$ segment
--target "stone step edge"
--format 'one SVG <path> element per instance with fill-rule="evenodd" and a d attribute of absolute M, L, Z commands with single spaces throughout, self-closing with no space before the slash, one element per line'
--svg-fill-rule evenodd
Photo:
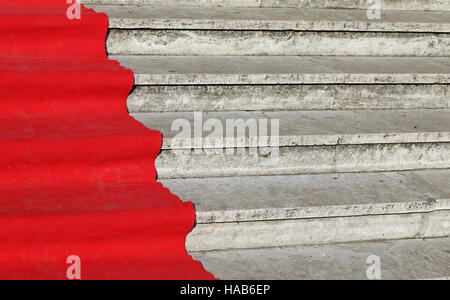
<path fill-rule="evenodd" d="M 161 131 L 163 135 L 163 141 L 162 150 L 227 149 L 250 148 L 322 146 L 352 145 L 385 144 L 441 143 L 450 141 L 450 131 L 446 131 L 445 121 L 450 111 L 445 109 L 435 110 L 382 110 L 338 111 L 294 111 L 274 113 L 257 111 L 251 112 L 236 111 L 211 113 L 195 112 L 173 113 L 132 113 L 131 116 L 149 128 Z M 239 131 L 248 130 L 257 134 L 254 136 L 237 136 L 235 131 L 237 127 Z M 359 130 L 345 130 L 345 128 L 335 129 L 338 124 L 342 127 L 360 126 Z M 385 120 L 392 126 L 380 125 L 377 118 Z M 431 122 L 417 121 L 418 118 L 437 121 Z M 213 127 L 204 128 L 207 123 L 214 126 L 215 132 L 211 132 Z M 322 129 L 318 130 L 306 129 L 314 127 Z M 419 129 L 418 124 L 422 124 L 423 130 Z M 227 134 L 232 129 L 232 135 Z"/>
<path fill-rule="evenodd" d="M 243 222 L 265 221 L 288 220 L 329 218 L 366 216 L 379 215 L 407 214 L 422 213 L 430 213 L 440 211 L 450 210 L 450 199 L 439 199 L 437 200 L 429 200 L 399 203 L 365 204 L 307 207 L 289 208 L 273 208 L 261 209 L 237 210 L 209 211 L 197 211 L 197 224 L 203 224 Z"/>
<path fill-rule="evenodd" d="M 450 85 L 296 85 L 234 86 L 137 86 L 128 99 L 127 105 L 129 113 L 133 114 L 142 113 L 177 113 L 199 111 L 207 112 L 258 111 L 281 111 L 285 112 L 294 111 L 352 110 L 357 111 L 366 110 L 437 109 L 450 109 Z M 210 95 L 219 95 L 211 99 Z"/>
<path fill-rule="evenodd" d="M 172 6 L 199 7 L 216 7 L 220 5 L 224 7 L 264 8 L 310 8 L 323 9 L 327 8 L 340 9 L 369 9 L 369 4 L 358 0 L 350 1 L 335 0 L 321 1 L 314 1 L 302 0 L 294 2 L 290 1 L 284 4 L 277 0 L 216 0 L 141 0 L 81 0 L 84 5 L 127 5 L 134 4 L 145 5 L 150 3 L 155 6 Z M 419 1 L 419 3 L 403 1 L 389 1 L 383 0 L 383 4 L 382 9 L 386 9 L 398 11 L 448 11 L 450 8 L 438 1 Z M 405 2 L 408 4 L 405 6 Z"/>
<path fill-rule="evenodd" d="M 403 214 L 377 215 L 309 219 L 263 221 L 204 224 L 198 224 L 187 237 L 186 245 L 189 252 L 195 252 L 220 250 L 268 248 L 307 245 L 318 245 L 365 241 L 384 241 L 402 239 L 437 238 L 450 236 L 450 209 L 430 212 Z"/>
<path fill-rule="evenodd" d="M 140 86 L 153 85 L 157 86 L 184 85 L 276 85 L 333 84 L 430 84 L 450 84 L 450 74 L 439 73 L 435 74 L 418 73 L 414 74 L 344 74 L 340 73 L 332 74 L 237 74 L 178 74 L 174 75 L 164 74 L 143 74 L 135 73 L 135 85 Z"/>
<path fill-rule="evenodd" d="M 167 56 L 131 55 L 119 56 L 111 55 L 111 59 L 118 60 L 121 65 L 134 71 L 135 77 L 135 85 L 263 85 L 316 84 L 450 84 L 450 61 L 448 57 L 392 57 L 332 56 Z"/>
<path fill-rule="evenodd" d="M 430 143 L 446 143 L 450 142 L 450 132 L 422 132 L 420 133 L 359 134 L 329 135 L 282 136 L 275 138 L 268 136 L 264 136 L 253 139 L 246 138 L 242 141 L 235 138 L 189 138 L 185 139 L 179 138 L 163 138 L 163 145 L 161 150 L 166 151 L 175 150 L 173 151 L 194 150 L 202 149 L 209 150 L 236 149 L 247 148 L 252 149 L 278 147 L 302 147 L 329 146 L 383 144 L 407 144 Z"/>
<path fill-rule="evenodd" d="M 264 9 L 260 8 L 192 7 L 180 6 L 164 7 L 148 5 L 139 6 L 135 5 L 127 5 L 125 10 L 124 6 L 115 5 L 90 5 L 96 11 L 108 13 L 109 17 L 109 29 L 164 30 L 223 30 L 236 31 L 247 30 L 278 31 L 282 30 L 301 31 L 386 32 L 448 33 L 450 32 L 450 23 L 443 20 L 448 13 L 444 12 L 415 11 L 403 12 L 383 10 L 383 17 L 379 19 L 369 19 L 367 10 L 363 9 L 355 10 L 346 9 L 282 8 L 270 8 Z M 280 19 L 279 15 L 285 16 Z"/>

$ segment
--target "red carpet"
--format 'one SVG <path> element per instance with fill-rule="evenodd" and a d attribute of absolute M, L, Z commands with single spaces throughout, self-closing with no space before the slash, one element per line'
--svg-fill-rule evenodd
<path fill-rule="evenodd" d="M 157 182 L 154 161 L 160 151 L 162 140 L 159 132 L 149 130 L 129 116 L 126 109 L 126 99 L 133 85 L 133 74 L 106 57 L 105 44 L 108 22 L 106 15 L 82 8 L 80 20 L 69 20 L 65 14 L 69 6 L 65 0 L 0 0 L 0 279 L 66 279 L 67 258 L 73 254 L 81 258 L 81 279 L 214 279 L 198 262 L 192 260 L 185 250 L 185 238 L 194 225 L 195 215 L 192 204 L 183 202 Z"/>

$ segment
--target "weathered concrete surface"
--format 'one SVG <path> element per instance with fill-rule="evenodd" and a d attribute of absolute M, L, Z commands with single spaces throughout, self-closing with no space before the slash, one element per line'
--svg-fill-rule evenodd
<path fill-rule="evenodd" d="M 357 0 L 82 0 L 82 3 L 91 4 L 132 4 L 172 6 L 210 6 L 215 7 L 219 6 L 228 7 L 251 7 L 255 8 L 260 7 L 293 7 L 316 8 L 337 8 L 366 9 L 370 8 L 368 2 Z M 389 10 L 425 10 L 450 11 L 448 0 L 382 0 L 382 9 Z"/>
<path fill-rule="evenodd" d="M 111 30 L 107 42 L 108 53 L 115 55 L 179 55 L 183 56 L 196 55 L 213 55 L 219 56 L 248 55 L 299 56 L 310 55 L 363 56 L 445 56 L 450 55 L 450 34 L 393 33 L 341 32 L 305 32 L 283 31 L 252 31 L 194 30 Z"/>
<path fill-rule="evenodd" d="M 427 109 L 450 108 L 450 85 L 267 85 L 263 86 L 257 85 L 231 85 L 211 86 L 201 85 L 197 86 L 138 86 L 128 98 L 128 109 L 130 113 L 159 112 L 208 111 L 253 111 L 330 110 L 390 109 Z"/>
<path fill-rule="evenodd" d="M 261 145 L 261 141 L 266 141 L 266 145 L 270 145 L 271 127 L 275 125 L 270 120 L 278 120 L 279 124 L 278 139 L 277 146 L 308 146 L 348 144 L 374 144 L 450 142 L 450 110 L 441 109 L 439 110 L 370 110 L 348 111 L 309 111 L 275 112 L 221 112 L 197 113 L 196 118 L 201 118 L 200 134 L 194 136 L 194 118 L 194 113 L 140 113 L 131 115 L 149 128 L 160 131 L 164 138 L 162 149 L 190 149 L 199 146 L 205 148 L 216 148 L 220 144 L 222 149 L 227 143 L 226 138 L 237 137 L 234 128 L 231 137 L 227 131 L 227 124 L 241 118 L 244 122 L 255 120 L 253 123 L 249 122 L 248 127 L 242 138 L 234 143 L 235 147 L 248 147 Z M 185 129 L 187 135 L 180 136 L 180 129 L 177 125 L 172 131 L 173 124 L 177 124 L 177 120 L 185 120 L 189 122 L 189 128 Z M 221 124 L 222 131 L 212 134 L 212 128 L 204 128 L 212 118 Z M 249 137 L 249 133 L 252 128 L 258 136 L 258 140 Z M 267 120 L 267 124 L 260 124 L 259 120 Z"/>
<path fill-rule="evenodd" d="M 386 12 L 383 19 L 369 22 L 365 11 L 343 10 L 263 9 L 165 7 L 111 6 L 94 7 L 109 14 L 112 28 L 130 28 L 136 30 L 111 30 L 107 44 L 109 53 L 113 55 L 121 54 L 134 55 L 302 55 L 349 55 L 372 56 L 446 56 L 449 52 L 450 38 L 448 34 L 430 34 L 428 33 L 450 32 L 450 12 Z M 299 30 L 316 32 L 299 32 L 284 30 Z M 383 33 L 371 33 L 366 31 L 383 31 Z M 410 33 L 392 33 L 393 31 Z"/>
<path fill-rule="evenodd" d="M 284 220 L 198 224 L 189 235 L 186 244 L 189 252 L 235 249 L 244 249 L 325 244 L 366 241 L 417 238 L 445 237 L 450 236 L 450 210 L 421 213 L 340 217 Z"/>
<path fill-rule="evenodd" d="M 124 66 L 131 69 L 135 72 L 135 85 L 202 85 L 223 84 L 227 85 L 270 84 L 439 84 L 450 83 L 450 57 L 339 57 L 315 56 L 303 57 L 281 56 L 267 56 L 263 57 L 249 56 L 112 56 L 111 59 L 117 59 Z"/>
<path fill-rule="evenodd" d="M 284 7 L 305 7 L 328 8 L 343 8 L 366 9 L 370 7 L 369 1 L 353 0 L 260 0 L 263 7 L 275 7 L 279 6 Z M 387 10 L 391 9 L 396 10 L 450 10 L 448 0 L 381 0 L 382 4 L 382 9 Z"/>
<path fill-rule="evenodd" d="M 263 149 L 257 149 L 239 148 L 226 151 L 219 149 L 173 150 L 163 150 L 156 161 L 159 178 L 191 178 L 237 176 L 282 175 L 331 173 L 392 171 L 434 169 L 450 168 L 450 143 L 418 143 L 416 144 L 380 144 L 292 147 L 286 147 Z"/>
<path fill-rule="evenodd" d="M 191 251 L 201 251 L 323 244 L 360 241 L 417 238 L 444 237 L 450 235 L 450 170 L 428 170 L 422 171 L 387 173 L 300 175 L 294 176 L 244 177 L 162 180 L 163 184 L 177 194 L 185 201 L 193 201 L 197 211 L 197 225 L 187 238 L 187 248 Z"/>
<path fill-rule="evenodd" d="M 192 253 L 194 258 L 201 261 L 206 269 L 211 272 L 218 278 L 224 280 L 345 280 L 367 280 L 367 269 L 373 264 L 367 262 L 369 257 L 375 255 L 380 258 L 381 266 L 381 279 L 388 280 L 408 280 L 446 278 L 450 278 L 450 268 L 448 263 L 450 259 L 450 238 L 439 238 L 437 239 L 388 241 L 384 242 L 369 242 L 314 246 L 304 246 L 264 249 L 256 249 Z"/>
<path fill-rule="evenodd" d="M 261 7 L 261 0 L 82 0 L 81 3 L 85 4 L 100 5 L 98 4 L 117 5 L 121 4 L 132 5 L 136 4 L 141 5 L 168 6 L 195 6 L 199 7 L 206 6 L 224 6 Z"/>
<path fill-rule="evenodd" d="M 268 8 L 264 9 L 221 7 L 150 6 L 129 5 L 125 7 L 117 5 L 104 5 L 102 6 L 92 6 L 96 11 L 107 13 L 110 21 L 109 26 L 113 29 L 171 29 L 184 30 L 188 29 L 219 30 L 287 30 L 322 31 L 370 31 L 393 32 L 419 32 L 446 33 L 450 32 L 450 14 L 446 12 L 392 11 L 384 10 L 382 19 L 368 20 L 367 10 L 319 9 Z"/>
<path fill-rule="evenodd" d="M 425 57 L 416 58 L 407 57 L 403 58 L 397 57 L 384 57 L 380 58 L 364 57 L 336 57 L 316 56 L 314 57 L 308 57 L 308 59 L 332 69 L 351 74 L 356 73 L 367 74 L 376 73 L 374 74 L 383 73 L 398 73 L 402 74 L 409 73 L 413 73 L 418 74 L 422 73 L 427 74 L 435 74 L 450 71 L 450 57 L 443 57 L 439 58 Z M 448 85 L 449 81 L 446 82 Z"/>
<path fill-rule="evenodd" d="M 380 215 L 394 214 L 421 213 L 450 209 L 450 201 L 437 199 L 450 199 L 450 170 L 430 170 L 423 171 L 380 173 L 318 174 L 306 175 L 243 177 L 181 179 L 168 179 L 160 181 L 184 201 L 190 201 L 195 204 L 198 224 L 301 219 Z"/>

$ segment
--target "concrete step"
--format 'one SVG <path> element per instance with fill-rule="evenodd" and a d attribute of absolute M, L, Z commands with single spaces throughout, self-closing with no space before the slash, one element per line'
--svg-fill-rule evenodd
<path fill-rule="evenodd" d="M 414 240 L 402 240 L 383 242 L 372 242 L 350 243 L 333 245 L 288 247 L 282 248 L 235 250 L 193 253 L 194 258 L 201 261 L 206 269 L 222 280 L 364 280 L 378 278 L 385 280 L 426 280 L 431 279 L 450 280 L 450 270 L 448 264 L 450 260 L 450 238 L 436 238 L 438 239 Z M 379 278 L 376 269 L 379 265 Z"/>
<path fill-rule="evenodd" d="M 366 10 L 322 9 L 276 8 L 270 8 L 264 9 L 256 8 L 218 7 L 154 6 L 130 5 L 125 6 L 119 5 L 90 5 L 96 11 L 106 13 L 109 17 L 109 29 L 200 30 L 229 30 L 296 31 L 388 32 L 450 33 L 450 13 L 443 11 L 383 11 L 383 18 L 370 20 Z"/>
<path fill-rule="evenodd" d="M 270 85 L 303 84 L 448 84 L 450 80 L 450 57 L 345 57 L 323 56 L 210 56 L 111 56 L 111 59 L 117 59 L 124 66 L 133 70 L 135 74 L 135 84 L 139 86 L 147 85 Z"/>
<path fill-rule="evenodd" d="M 130 112 L 188 111 L 285 110 L 368 109 L 397 109 L 450 108 L 450 58 L 412 57 L 408 58 L 338 57 L 173 57 L 148 56 L 111 56 L 134 71 L 137 86 L 128 99 L 128 108 Z"/>
<path fill-rule="evenodd" d="M 187 247 L 191 252 L 218 250 L 294 246 L 363 241 L 417 238 L 444 237 L 450 235 L 450 170 L 435 170 L 398 172 L 303 175 L 184 179 L 161 180 L 161 182 L 184 201 L 193 201 L 197 211 L 197 225 L 188 237 Z"/>
<path fill-rule="evenodd" d="M 450 168 L 450 110 L 443 110 L 353 111 L 266 112 L 245 112 L 197 113 L 194 126 L 194 113 L 155 113 L 133 114 L 133 116 L 150 128 L 160 130 L 165 138 L 162 152 L 156 162 L 159 178 L 194 178 L 231 176 L 276 175 L 316 173 L 333 173 L 414 170 L 412 169 Z"/>
<path fill-rule="evenodd" d="M 177 55 L 181 56 L 198 55 L 228 56 L 237 55 L 260 56 L 268 55 L 277 56 L 331 55 L 346 56 L 449 56 L 450 34 L 396 33 L 338 32 L 296 32 L 274 31 L 233 31 L 189 30 L 185 31 L 169 30 L 112 30 L 109 35 L 107 43 L 108 53 L 115 55 Z"/>
<path fill-rule="evenodd" d="M 137 86 L 128 98 L 127 106 L 130 113 L 160 112 L 213 111 L 281 111 L 316 110 L 364 110 L 387 109 L 431 109 L 450 108 L 450 84 L 418 84 L 414 85 L 402 84 L 385 85 L 381 84 L 358 84 L 308 85 L 302 84 L 300 85 L 219 85 L 165 86 Z"/>
<path fill-rule="evenodd" d="M 160 7 L 136 6 L 93 6 L 98 11 L 105 11 L 110 17 L 111 30 L 107 42 L 108 52 L 113 55 L 278 55 L 282 56 L 291 55 L 388 56 L 449 56 L 450 34 L 450 12 L 406 12 L 386 11 L 382 20 L 369 21 L 365 10 L 276 9 Z"/>
<path fill-rule="evenodd" d="M 126 4 L 130 5 L 135 4 L 143 5 L 166 6 L 195 6 L 218 7 L 247 7 L 256 8 L 261 7 L 265 8 L 276 7 L 319 8 L 333 8 L 368 9 L 373 7 L 373 1 L 349 0 L 317 0 L 313 1 L 307 0 L 83 0 L 82 3 L 91 4 Z M 380 0 L 382 10 L 427 10 L 450 11 L 449 0 Z"/>
<path fill-rule="evenodd" d="M 442 109 L 440 110 L 384 110 L 336 111 L 299 111 L 277 112 L 216 112 L 196 113 L 200 121 L 200 137 L 203 147 L 208 148 L 216 148 L 216 142 L 225 144 L 227 121 L 233 121 L 239 119 L 246 121 L 251 120 L 267 120 L 267 134 L 258 136 L 259 139 L 267 139 L 270 143 L 271 127 L 271 120 L 279 120 L 279 146 L 305 146 L 359 144 L 423 143 L 450 142 L 450 109 Z M 181 112 L 179 113 L 139 113 L 131 115 L 149 128 L 163 132 L 163 150 L 180 149 L 192 149 L 197 143 L 194 134 L 194 120 L 196 116 L 194 112 Z M 218 141 L 215 135 L 211 136 L 211 131 L 203 127 L 209 120 L 217 120 L 224 130 Z M 186 120 L 192 130 L 187 137 L 178 137 L 180 128 L 176 125 L 172 128 L 179 120 Z M 236 147 L 251 147 L 248 129 L 245 133 L 245 139 L 236 143 Z M 255 129 L 261 132 L 260 126 L 257 121 Z M 233 129 L 233 137 L 235 133 Z"/>

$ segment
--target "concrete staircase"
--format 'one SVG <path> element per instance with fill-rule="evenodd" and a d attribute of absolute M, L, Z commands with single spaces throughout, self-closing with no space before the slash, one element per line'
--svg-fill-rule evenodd
<path fill-rule="evenodd" d="M 448 278 L 450 272 L 450 0 L 398 0 L 382 1 L 381 19 L 370 20 L 366 14 L 370 4 L 359 0 L 310 1 L 306 0 L 140 0 L 88 0 L 89 6 L 110 15 L 110 30 L 107 46 L 110 55 L 135 72 L 135 88 L 129 98 L 128 107 L 131 114 L 150 128 L 162 131 L 164 136 L 163 150 L 157 161 L 158 173 L 162 183 L 184 200 L 194 202 L 197 209 L 197 225 L 188 238 L 187 249 L 220 279 L 366 279 L 367 258 L 374 256 L 381 258 L 383 279 L 417 279 Z M 234 127 L 224 138 L 223 132 L 231 120 L 248 126 L 236 139 Z M 180 138 L 180 127 L 191 129 Z"/>

